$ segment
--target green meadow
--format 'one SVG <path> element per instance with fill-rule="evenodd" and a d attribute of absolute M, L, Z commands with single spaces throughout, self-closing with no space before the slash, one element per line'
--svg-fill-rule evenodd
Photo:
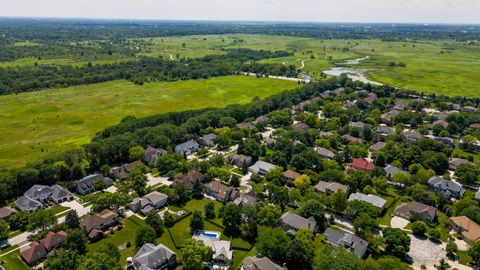
<path fill-rule="evenodd" d="M 51 89 L 14 95 L 0 96 L 0 165 L 0 169 L 20 166 L 46 155 L 63 150 L 75 148 L 88 143 L 95 133 L 117 123 L 125 116 L 132 115 L 139 117 L 161 113 L 211 107 L 222 107 L 229 104 L 242 103 L 248 103 L 255 97 L 263 98 L 298 86 L 296 82 L 243 76 L 229 76 L 200 80 L 190 80 L 186 81 L 149 83 L 141 86 L 124 81 L 113 81 L 99 84 L 79 86 L 60 89 Z"/>
<path fill-rule="evenodd" d="M 388 42 L 377 40 L 325 40 L 284 36 L 278 36 L 229 34 L 227 35 L 213 35 L 155 38 L 147 39 L 154 44 L 146 55 L 170 57 L 170 54 L 175 60 L 179 57 L 198 57 L 206 55 L 224 53 L 223 49 L 243 47 L 259 50 L 287 50 L 293 52 L 294 56 L 274 59 L 262 60 L 267 63 L 277 63 L 301 67 L 301 61 L 308 59 L 305 63 L 304 71 L 319 78 L 321 71 L 331 68 L 347 59 L 352 59 L 368 55 L 371 58 L 358 65 L 352 66 L 374 70 L 368 76 L 373 80 L 398 87 L 430 93 L 480 97 L 480 82 L 478 75 L 480 71 L 480 43 L 457 42 L 452 40 L 444 41 Z M 407 67 L 389 66 L 388 62 L 405 63 Z"/>

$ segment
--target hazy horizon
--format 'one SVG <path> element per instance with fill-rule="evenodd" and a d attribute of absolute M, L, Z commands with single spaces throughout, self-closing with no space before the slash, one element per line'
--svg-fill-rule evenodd
<path fill-rule="evenodd" d="M 0 11 L 0 17 L 29 18 L 80 19 L 129 20 L 166 20 L 189 21 L 237 21 L 278 22 L 347 23 L 378 23 L 449 24 L 480 24 L 480 1 L 470 0 L 334 0 L 227 0 L 63 0 L 18 0 L 12 1 L 0 0 L 2 7 Z"/>

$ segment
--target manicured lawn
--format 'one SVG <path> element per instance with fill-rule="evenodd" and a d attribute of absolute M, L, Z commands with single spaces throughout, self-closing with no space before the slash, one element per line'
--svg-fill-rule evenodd
<path fill-rule="evenodd" d="M 202 80 L 194 80 L 171 82 L 160 82 L 150 83 L 140 86 L 122 80 L 58 89 L 53 89 L 12 95 L 0 96 L 0 169 L 22 166 L 26 163 L 55 152 L 75 148 L 88 143 L 94 134 L 109 126 L 116 124 L 125 116 L 133 115 L 137 117 L 169 112 L 210 107 L 222 107 L 230 104 L 250 102 L 256 96 L 263 98 L 290 89 L 298 87 L 297 83 L 289 81 L 269 79 L 259 79 L 249 76 L 227 76 Z"/>
<path fill-rule="evenodd" d="M 58 215 L 58 214 L 63 212 L 71 208 L 60 205 L 58 205 L 54 207 L 49 210 L 51 211 L 56 215 Z M 61 216 L 57 216 L 59 217 Z"/>
<path fill-rule="evenodd" d="M 16 231 L 10 232 L 8 236 L 8 238 L 10 238 L 14 237 L 23 233 L 23 232 L 18 230 Z"/>
<path fill-rule="evenodd" d="M 7 270 L 26 270 L 30 269 L 23 261 L 19 256 L 20 256 L 20 251 L 18 250 L 16 251 L 11 253 L 7 255 L 3 256 L 0 257 L 0 260 L 4 262 L 4 268 Z"/>
<path fill-rule="evenodd" d="M 249 252 L 247 251 L 237 249 L 237 248 L 246 249 L 251 249 L 252 247 L 250 243 L 240 238 L 233 238 L 226 236 L 223 232 L 223 228 L 212 223 L 204 219 L 204 229 L 207 230 L 221 232 L 221 239 L 231 241 L 234 252 L 234 269 L 238 269 L 240 264 Z M 193 236 L 190 232 L 190 220 L 191 216 L 189 216 L 176 223 L 173 227 L 169 229 L 172 236 L 177 246 L 183 246 L 186 240 L 190 239 Z M 191 212 L 198 210 L 203 211 L 206 204 L 214 201 L 207 199 L 200 200 L 190 200 L 185 206 L 181 207 L 167 206 L 172 210 L 176 211 L 182 209 Z M 162 243 L 176 252 L 179 259 L 181 258 L 181 250 L 177 250 L 167 231 L 160 237 L 156 239 L 156 243 Z M 215 201 L 215 208 L 217 215 L 221 205 L 220 203 Z M 222 224 L 222 220 L 218 217 L 212 221 L 218 224 Z"/>
<path fill-rule="evenodd" d="M 457 251 L 458 259 L 461 264 L 465 265 L 469 265 L 469 264 L 472 260 L 472 258 L 468 255 L 468 251 Z"/>
<path fill-rule="evenodd" d="M 146 225 L 144 221 L 139 218 L 135 216 L 132 216 L 123 220 L 124 228 L 120 231 L 116 232 L 112 235 L 108 235 L 103 239 L 87 246 L 88 251 L 94 251 L 100 246 L 105 243 L 112 243 L 118 247 L 129 242 L 131 243 L 131 247 L 125 249 L 121 251 L 121 257 L 120 262 L 122 266 L 126 264 L 126 258 L 134 255 L 136 250 L 135 243 L 135 238 L 137 230 L 141 227 Z"/>

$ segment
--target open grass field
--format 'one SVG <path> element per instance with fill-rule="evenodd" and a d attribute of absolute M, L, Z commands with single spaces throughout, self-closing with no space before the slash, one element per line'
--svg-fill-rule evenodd
<path fill-rule="evenodd" d="M 74 148 L 89 142 L 95 133 L 109 126 L 118 123 L 124 116 L 133 115 L 138 117 L 160 113 L 210 107 L 222 107 L 229 104 L 250 102 L 256 96 L 263 98 L 299 86 L 294 82 L 270 79 L 258 79 L 254 77 L 242 76 L 229 76 L 202 80 L 150 83 L 140 86 L 124 81 L 115 81 L 92 85 L 40 91 L 14 95 L 0 96 L 0 169 L 18 166 L 37 159 L 42 156 L 56 151 Z"/>
<path fill-rule="evenodd" d="M 376 40 L 324 40 L 283 36 L 275 36 L 230 34 L 226 35 L 194 36 L 157 38 L 150 39 L 154 44 L 147 55 L 151 56 L 180 57 L 198 57 L 206 55 L 224 53 L 220 49 L 244 47 L 253 49 L 280 50 L 287 50 L 294 52 L 293 56 L 282 58 L 265 60 L 262 62 L 301 66 L 301 61 L 307 59 L 304 70 L 315 76 L 319 76 L 320 72 L 330 68 L 346 59 L 352 59 L 368 55 L 370 58 L 362 63 L 359 67 L 375 70 L 368 76 L 375 81 L 408 89 L 440 94 L 480 97 L 480 81 L 477 76 L 480 72 L 480 44 L 469 44 L 452 41 L 387 42 Z M 405 63 L 407 67 L 389 67 L 388 62 Z"/>

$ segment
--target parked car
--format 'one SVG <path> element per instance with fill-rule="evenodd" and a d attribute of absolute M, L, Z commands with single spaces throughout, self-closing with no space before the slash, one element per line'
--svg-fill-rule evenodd
<path fill-rule="evenodd" d="M 0 250 L 3 250 L 9 248 L 11 246 L 8 242 L 4 242 L 0 244 Z"/>

